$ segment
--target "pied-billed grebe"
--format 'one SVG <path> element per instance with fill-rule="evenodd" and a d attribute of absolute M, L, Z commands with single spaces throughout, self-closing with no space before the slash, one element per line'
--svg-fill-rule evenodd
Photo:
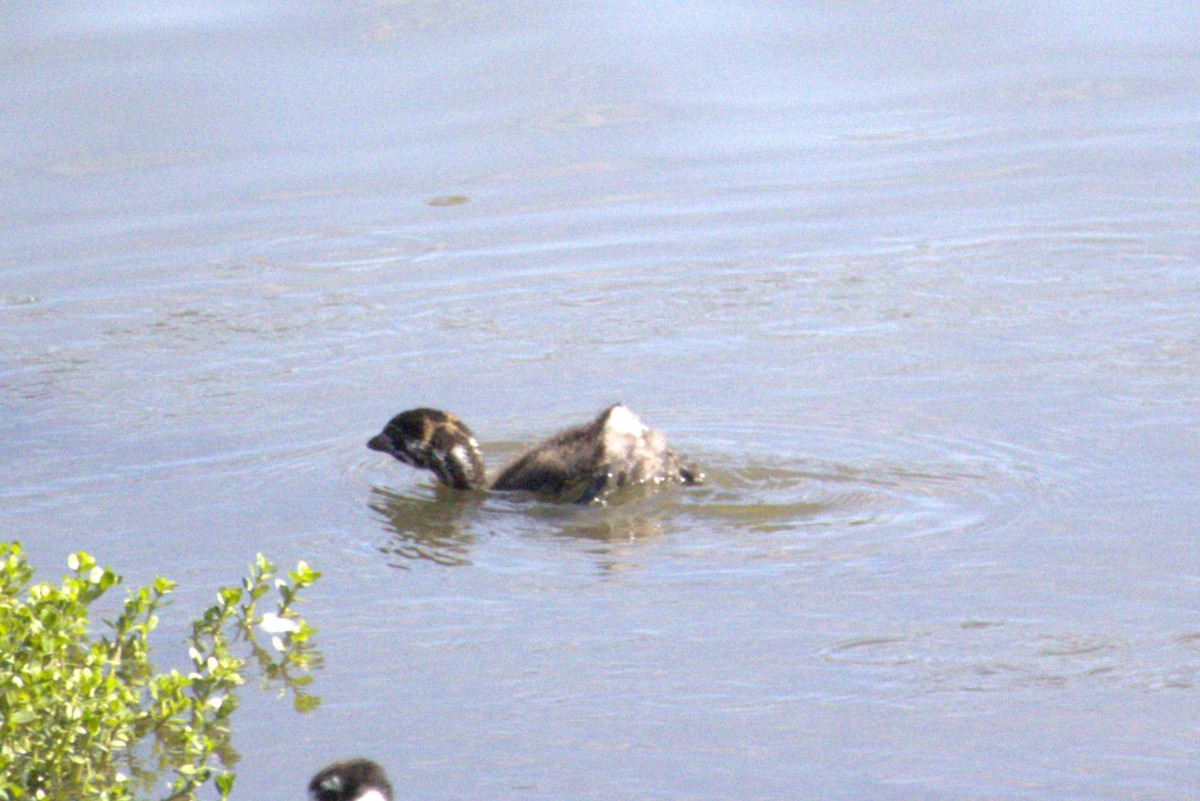
<path fill-rule="evenodd" d="M 393 801 L 392 788 L 382 768 L 373 761 L 359 758 L 335 763 L 328 766 L 315 775 L 310 782 L 308 789 L 310 801 Z"/>
<path fill-rule="evenodd" d="M 660 433 L 645 426 L 634 413 L 620 403 L 603 410 L 592 422 L 557 433 L 504 468 L 490 485 L 492 490 L 533 492 L 580 503 L 589 503 L 609 490 L 626 484 L 676 482 L 686 484 L 701 483 L 702 473 L 681 464 Z M 368 444 L 369 448 L 389 454 L 408 465 L 432 471 L 443 484 L 452 488 L 478 490 L 488 487 L 482 456 L 471 430 L 452 414 L 429 408 L 419 408 L 399 413 Z"/>

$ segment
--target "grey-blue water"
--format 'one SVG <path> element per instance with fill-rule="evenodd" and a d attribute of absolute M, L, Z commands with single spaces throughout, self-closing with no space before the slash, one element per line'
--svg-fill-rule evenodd
<path fill-rule="evenodd" d="M 314 713 L 247 686 L 235 724 L 239 798 L 300 798 L 310 773 L 332 758 L 369 754 L 387 767 L 402 799 L 1195 799 L 1200 787 L 1200 10 L 1152 3 L 544 3 L 195 1 L 0 4 L 0 502 L 6 537 L 21 539 L 42 577 L 57 578 L 69 553 L 83 548 L 137 585 L 161 573 L 181 582 L 157 647 L 175 649 L 188 619 L 260 551 L 284 564 L 303 559 L 325 573 L 302 610 L 319 629 Z M 395 411 L 422 404 L 451 409 L 474 428 L 493 467 L 531 441 L 622 399 L 709 473 L 707 486 L 581 510 L 506 498 L 456 499 L 364 444 Z"/>

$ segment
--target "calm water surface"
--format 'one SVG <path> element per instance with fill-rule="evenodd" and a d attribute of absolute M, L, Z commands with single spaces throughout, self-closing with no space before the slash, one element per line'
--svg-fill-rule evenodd
<path fill-rule="evenodd" d="M 304 558 L 326 574 L 303 610 L 320 629 L 319 709 L 303 716 L 272 694 L 246 689 L 235 733 L 241 798 L 299 798 L 308 775 L 329 759 L 363 753 L 385 763 L 405 799 L 1192 799 L 1200 782 L 1200 12 L 1148 3 L 778 4 L 206 2 L 5 4 L 0 9 L 0 182 L 0 509 L 44 576 L 57 576 L 70 552 L 84 548 L 137 584 L 162 573 L 182 582 L 161 647 L 169 650 L 190 616 L 261 550 L 282 563 Z M 706 487 L 584 508 L 450 495 L 363 445 L 391 414 L 415 404 L 451 408 L 476 430 L 493 467 L 533 440 L 622 398 L 709 473 Z"/>

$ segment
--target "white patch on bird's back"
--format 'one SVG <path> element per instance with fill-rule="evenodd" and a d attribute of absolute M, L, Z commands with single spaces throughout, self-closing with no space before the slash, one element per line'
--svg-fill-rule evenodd
<path fill-rule="evenodd" d="M 606 420 L 603 435 L 604 458 L 608 461 L 611 467 L 621 473 L 627 473 L 637 465 L 644 457 L 644 447 L 645 435 L 649 430 L 632 411 L 621 404 L 611 410 Z"/>
<path fill-rule="evenodd" d="M 623 405 L 616 405 L 609 413 L 605 426 L 605 434 L 611 436 L 626 436 L 641 437 L 647 428 L 635 414 Z"/>

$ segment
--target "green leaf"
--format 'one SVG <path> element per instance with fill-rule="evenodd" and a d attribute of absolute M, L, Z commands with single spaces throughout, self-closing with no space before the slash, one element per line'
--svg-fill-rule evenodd
<path fill-rule="evenodd" d="M 230 794 L 234 785 L 235 775 L 229 772 L 224 772 L 215 777 L 214 782 L 222 798 L 227 798 Z"/>

